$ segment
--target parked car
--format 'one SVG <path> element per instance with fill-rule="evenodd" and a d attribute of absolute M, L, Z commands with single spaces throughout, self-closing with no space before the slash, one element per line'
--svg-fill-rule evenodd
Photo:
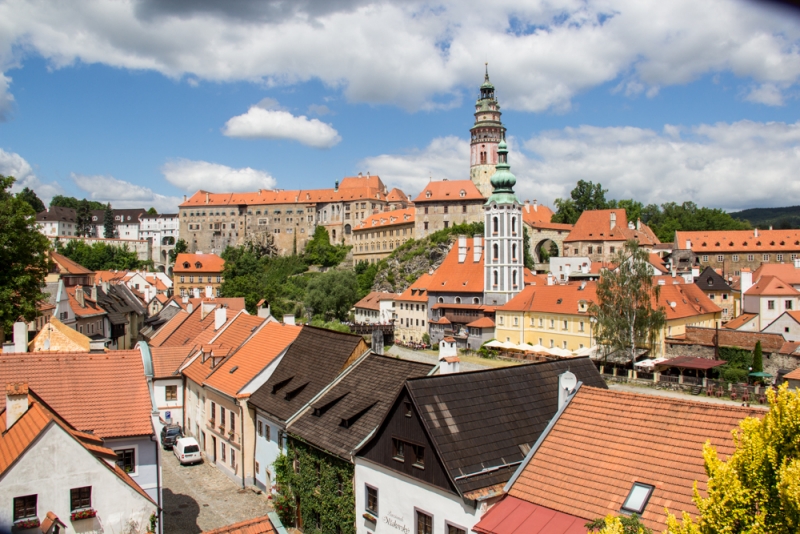
<path fill-rule="evenodd" d="M 167 450 L 172 449 L 177 439 L 181 438 L 183 436 L 181 427 L 178 425 L 165 425 L 161 431 L 161 443 L 163 448 Z"/>
<path fill-rule="evenodd" d="M 198 442 L 192 437 L 186 437 L 176 440 L 173 449 L 174 454 L 181 464 L 189 464 L 202 462 L 202 456 Z"/>

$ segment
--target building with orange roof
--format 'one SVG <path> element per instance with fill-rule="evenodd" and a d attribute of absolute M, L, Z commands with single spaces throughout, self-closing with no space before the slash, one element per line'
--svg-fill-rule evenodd
<path fill-rule="evenodd" d="M 652 230 L 645 224 L 640 221 L 628 221 L 625 209 L 585 210 L 576 222 L 573 229 L 564 240 L 563 256 L 588 256 L 594 261 L 610 261 L 628 240 L 636 240 L 640 246 L 649 252 L 653 252 L 655 245 L 661 243 Z"/>
<path fill-rule="evenodd" d="M 800 310 L 786 310 L 770 323 L 763 326 L 760 332 L 781 334 L 787 341 L 795 342 L 800 340 Z"/>
<path fill-rule="evenodd" d="M 400 210 L 405 209 L 409 207 L 413 207 L 413 201 L 408 195 L 398 188 L 393 188 L 386 197 L 389 211 Z"/>
<path fill-rule="evenodd" d="M 389 324 L 395 320 L 395 310 L 396 306 L 395 301 L 397 294 L 377 291 L 373 291 L 359 301 L 354 305 L 355 315 L 355 322 L 361 324 Z"/>
<path fill-rule="evenodd" d="M 50 251 L 49 255 L 53 265 L 49 273 L 46 278 L 45 283 L 55 283 L 62 280 L 66 288 L 78 285 L 93 285 L 95 282 L 95 273 L 70 259 L 65 256 L 54 251 Z"/>
<path fill-rule="evenodd" d="M 64 418 L 32 388 L 24 383 L 6 383 L 0 419 L 0 492 L 7 501 L 0 514 L 0 532 L 28 531 L 33 528 L 41 532 L 55 532 L 78 519 L 76 514 L 85 514 L 88 519 L 80 521 L 79 525 L 122 532 L 130 523 L 147 524 L 151 514 L 160 514 L 156 501 L 135 482 L 132 477 L 117 465 L 117 455 L 101 437 L 77 429 Z"/>
<path fill-rule="evenodd" d="M 551 222 L 553 212 L 549 207 L 539 204 L 535 199 L 532 203 L 526 199 L 522 212 L 523 221 L 527 229 L 530 249 L 536 263 L 546 263 L 546 259 L 553 257 L 553 248 L 557 251 L 558 255 L 562 255 L 564 249 L 563 244 L 564 240 L 572 230 L 574 226 L 570 224 L 556 223 Z"/>
<path fill-rule="evenodd" d="M 246 520 L 228 525 L 215 529 L 203 532 L 203 534 L 274 534 L 276 531 L 273 526 L 270 515 L 267 515 Z"/>
<path fill-rule="evenodd" d="M 91 340 L 85 335 L 80 333 L 74 329 L 67 326 L 57 319 L 53 318 L 47 323 L 44 326 L 28 344 L 28 352 L 68 352 L 72 353 L 81 352 L 89 352 Z"/>
<path fill-rule="evenodd" d="M 68 299 L 69 305 L 76 321 L 69 325 L 80 333 L 89 337 L 98 336 L 102 338 L 111 339 L 112 333 L 107 311 L 101 307 L 98 302 L 98 297 L 97 286 L 86 287 L 80 286 L 73 286 L 65 289 Z"/>
<path fill-rule="evenodd" d="M 382 259 L 387 257 L 398 247 L 410 239 L 414 239 L 415 211 L 412 207 L 397 210 L 377 213 L 362 220 L 352 228 L 353 258 L 354 262 L 364 261 L 368 263 L 376 263 Z"/>
<path fill-rule="evenodd" d="M 774 276 L 800 290 L 800 257 L 789 263 L 764 263 L 753 272 L 753 280 L 758 280 L 764 276 Z"/>
<path fill-rule="evenodd" d="M 722 458 L 729 456 L 735 449 L 732 433 L 746 417 L 761 417 L 765 412 L 763 408 L 748 408 L 602 389 L 579 385 L 517 469 L 504 489 L 507 495 L 484 515 L 472 531 L 482 534 L 519 534 L 534 532 L 561 534 L 585 532 L 585 522 L 611 515 L 637 514 L 647 528 L 657 532 L 664 530 L 667 510 L 678 516 L 685 511 L 695 518 L 699 515 L 693 499 L 693 484 L 705 495 L 707 478 L 702 452 L 703 446 L 708 440 Z"/>
<path fill-rule="evenodd" d="M 483 222 L 483 205 L 486 199 L 471 180 L 443 180 L 429 182 L 419 195 L 414 199 L 415 215 L 415 239 L 421 239 L 438 230 L 445 229 L 458 224 Z"/>
<path fill-rule="evenodd" d="M 173 281 L 174 295 L 187 296 L 196 298 L 205 297 L 219 297 L 220 288 L 223 281 L 224 260 L 215 254 L 200 253 L 194 254 L 183 253 L 177 255 L 173 270 Z"/>
<path fill-rule="evenodd" d="M 427 311 L 428 299 L 427 291 L 432 275 L 428 273 L 424 273 L 401 294 L 395 298 L 395 313 L 397 317 L 395 321 L 395 340 L 404 343 L 422 343 L 424 334 L 428 333 L 428 315 Z"/>
<path fill-rule="evenodd" d="M 763 276 L 745 291 L 742 297 L 742 308 L 744 313 L 755 314 L 759 315 L 759 331 L 774 321 L 782 314 L 787 311 L 799 310 L 800 301 L 800 292 L 791 285 L 774 276 Z"/>
<path fill-rule="evenodd" d="M 215 193 L 199 191 L 179 205 L 180 235 L 188 242 L 190 252 L 221 253 L 227 245 L 236 246 L 249 241 L 263 242 L 268 234 L 281 254 L 290 254 L 294 251 L 302 252 L 317 225 L 324 225 L 332 242 L 351 244 L 352 227 L 368 216 L 388 209 L 392 206 L 403 207 L 405 195 L 400 192 L 388 199 L 389 192 L 379 177 L 368 174 L 345 178 L 331 189 L 303 190 L 263 190 L 241 193 Z"/>

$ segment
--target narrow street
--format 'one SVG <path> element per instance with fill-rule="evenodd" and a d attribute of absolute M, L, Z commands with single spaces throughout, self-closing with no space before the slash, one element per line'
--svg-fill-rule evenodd
<path fill-rule="evenodd" d="M 165 534 L 196 534 L 247 519 L 264 515 L 272 509 L 266 494 L 258 495 L 249 489 L 243 489 L 216 468 L 205 462 L 200 464 L 185 466 L 181 466 L 171 451 L 163 451 L 163 522 Z"/>

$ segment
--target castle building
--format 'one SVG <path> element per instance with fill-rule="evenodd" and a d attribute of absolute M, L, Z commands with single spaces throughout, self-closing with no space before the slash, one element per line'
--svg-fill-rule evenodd
<path fill-rule="evenodd" d="M 514 297 L 524 286 L 523 232 L 522 223 L 522 207 L 513 190 L 516 180 L 507 161 L 508 150 L 505 141 L 501 141 L 498 146 L 498 160 L 495 173 L 491 177 L 492 194 L 484 205 L 485 223 L 484 299 L 485 304 L 503 305 Z"/>
<path fill-rule="evenodd" d="M 498 147 L 500 142 L 504 141 L 506 128 L 502 125 L 500 107 L 495 96 L 495 89 L 489 78 L 487 66 L 484 82 L 480 88 L 480 99 L 476 101 L 475 122 L 471 130 L 470 178 L 485 198 L 489 197 L 492 192 L 490 181 L 498 161 Z"/>

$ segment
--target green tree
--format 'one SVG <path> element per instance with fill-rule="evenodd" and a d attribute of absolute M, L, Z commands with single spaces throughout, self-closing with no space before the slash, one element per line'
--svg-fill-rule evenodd
<path fill-rule="evenodd" d="M 357 300 L 357 279 L 354 271 L 346 270 L 331 270 L 315 277 L 308 283 L 306 297 L 306 305 L 313 310 L 315 315 L 323 316 L 326 321 L 336 318 L 341 321 L 346 320 L 350 309 Z"/>
<path fill-rule="evenodd" d="M 630 199 L 625 199 L 617 201 L 610 201 L 608 208 L 618 208 L 625 209 L 626 213 L 626 217 L 628 221 L 634 222 L 642 218 L 642 213 L 644 209 L 644 206 L 641 202 Z"/>
<path fill-rule="evenodd" d="M 136 252 L 128 249 L 127 245 L 121 247 L 117 247 L 100 242 L 91 245 L 79 240 L 70 240 L 66 245 L 58 244 L 56 249 L 60 253 L 90 270 L 134 270 L 152 265 L 152 261 L 140 261 Z"/>
<path fill-rule="evenodd" d="M 110 203 L 105 207 L 104 214 L 104 237 L 108 239 L 115 237 L 114 220 L 114 216 Z"/>
<path fill-rule="evenodd" d="M 156 208 L 151 206 L 147 211 L 146 213 L 149 215 L 158 215 Z"/>
<path fill-rule="evenodd" d="M 667 534 L 794 534 L 800 531 L 800 393 L 788 389 L 786 382 L 776 390 L 768 390 L 767 395 L 770 408 L 763 418 L 748 417 L 742 421 L 734 435 L 735 450 L 727 460 L 720 459 L 710 442 L 706 443 L 703 450 L 706 471 L 708 475 L 707 496 L 703 498 L 694 482 L 694 502 L 701 515 L 694 521 L 684 510 L 681 522 L 671 513 L 667 519 Z"/>
<path fill-rule="evenodd" d="M 535 261 L 531 252 L 531 246 L 529 233 L 527 225 L 523 225 L 523 258 L 524 266 L 529 269 L 533 269 L 535 266 Z"/>
<path fill-rule="evenodd" d="M 646 527 L 640 520 L 638 514 L 633 514 L 630 516 L 614 516 L 610 514 L 604 518 L 599 519 L 586 523 L 585 526 L 591 533 L 596 531 L 600 534 L 652 534 L 652 530 Z"/>
<path fill-rule="evenodd" d="M 81 236 L 86 236 L 90 235 L 92 226 L 91 213 L 91 207 L 88 200 L 84 199 L 78 203 L 78 207 L 76 211 L 76 235 Z M 105 209 L 104 205 L 101 209 Z"/>
<path fill-rule="evenodd" d="M 641 211 L 642 221 L 646 223 L 663 242 L 673 242 L 675 231 L 712 230 L 740 230 L 752 228 L 748 222 L 739 220 L 720 209 L 713 208 L 699 207 L 693 202 L 685 202 L 681 204 L 671 202 L 662 204 L 660 207 L 650 204 Z"/>
<path fill-rule="evenodd" d="M 342 245 L 331 245 L 329 235 L 325 227 L 320 225 L 316 227 L 313 237 L 306 245 L 304 253 L 304 258 L 309 265 L 320 265 L 324 267 L 330 267 L 338 265 L 345 257 L 349 248 Z"/>
<path fill-rule="evenodd" d="M 169 262 L 174 263 L 178 254 L 184 253 L 188 251 L 188 243 L 183 239 L 181 238 L 177 240 L 173 249 L 169 251 Z"/>
<path fill-rule="evenodd" d="M 2 332 L 0 338 L 4 338 L 4 332 L 10 332 L 14 322 L 21 316 L 27 321 L 33 320 L 37 315 L 37 305 L 46 298 L 41 289 L 51 264 L 48 254 L 50 247 L 48 239 L 38 231 L 34 210 L 28 202 L 11 194 L 10 189 L 15 181 L 13 177 L 0 176 L 0 266 L 0 328 Z"/>
<path fill-rule="evenodd" d="M 557 209 L 552 218 L 552 222 L 571 224 L 575 223 L 584 211 L 591 210 L 605 209 L 609 207 L 609 203 L 605 197 L 607 190 L 603 189 L 601 183 L 595 184 L 590 181 L 579 180 L 575 188 L 571 191 L 569 199 L 556 199 L 554 202 Z"/>
<path fill-rule="evenodd" d="M 74 197 L 69 197 L 61 195 L 56 195 L 51 199 L 50 206 L 53 207 L 60 207 L 71 208 L 77 210 L 79 207 L 81 201 Z M 96 201 L 88 201 L 90 211 L 91 210 L 101 210 L 106 207 L 103 203 Z"/>
<path fill-rule="evenodd" d="M 355 272 L 357 277 L 358 291 L 357 298 L 359 299 L 364 297 L 370 293 L 376 276 L 379 269 L 379 263 L 368 263 L 364 261 L 359 261 L 355 267 Z"/>
<path fill-rule="evenodd" d="M 617 267 L 605 271 L 597 284 L 597 302 L 591 305 L 590 312 L 597 318 L 596 329 L 596 341 L 608 351 L 618 350 L 629 353 L 632 363 L 635 359 L 638 348 L 653 347 L 666 321 L 664 309 L 653 307 L 658 300 L 659 287 L 653 284 L 652 273 L 648 260 L 649 256 L 647 251 L 639 247 L 636 241 L 630 240 L 615 255 L 610 262 Z"/>
<path fill-rule="evenodd" d="M 32 189 L 25 187 L 21 192 L 17 193 L 17 198 L 18 198 L 26 202 L 33 208 L 36 213 L 39 213 L 45 210 L 45 205 Z"/>

